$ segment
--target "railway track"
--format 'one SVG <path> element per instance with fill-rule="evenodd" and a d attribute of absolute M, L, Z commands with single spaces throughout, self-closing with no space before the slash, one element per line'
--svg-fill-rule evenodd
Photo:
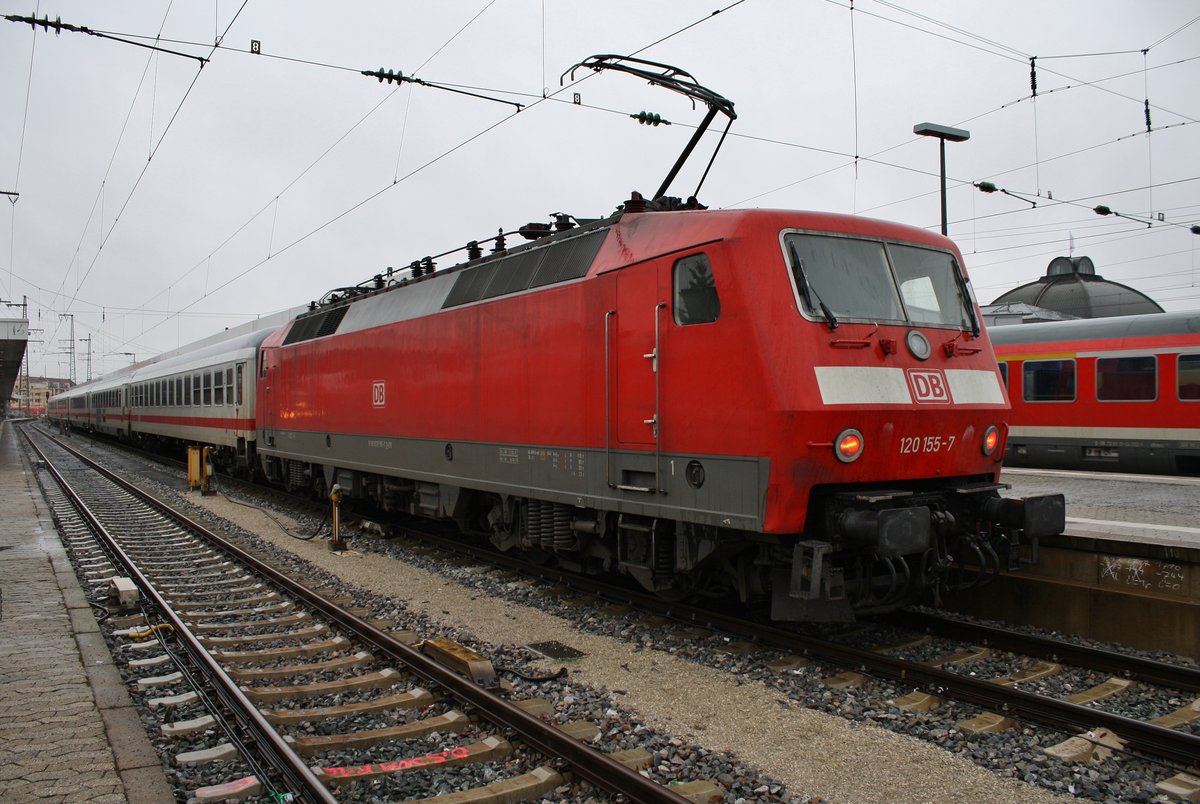
<path fill-rule="evenodd" d="M 417 644 L 345 607 L 349 601 L 331 600 L 172 510 L 32 427 L 25 433 L 56 485 L 46 484 L 47 497 L 85 583 L 141 595 L 140 613 L 117 622 L 112 634 L 136 679 L 135 696 L 157 715 L 180 799 L 208 800 L 291 795 L 300 800 L 426 800 L 431 793 L 454 791 L 452 801 L 581 800 L 591 795 L 641 802 L 705 801 L 720 790 L 703 780 L 668 788 L 639 771 L 651 764 L 644 749 L 609 756 L 588 744 L 598 728 L 589 722 L 553 724 L 545 700 L 509 700 L 488 659 L 447 640 L 433 639 Z"/>
<path fill-rule="evenodd" d="M 817 660 L 843 670 L 826 677 L 828 687 L 860 686 L 873 677 L 910 691 L 890 701 L 897 708 L 920 712 L 954 701 L 980 708 L 978 715 L 958 724 L 964 731 L 987 732 L 1016 728 L 1023 721 L 1072 736 L 1049 754 L 1064 761 L 1103 760 L 1114 750 L 1144 758 L 1161 769 L 1162 790 L 1190 790 L 1200 749 L 1200 670 L 1002 629 L 929 615 L 909 614 L 892 621 L 908 631 L 900 635 L 872 627 L 854 631 L 854 639 L 821 637 L 704 608 L 668 602 L 642 592 L 519 561 L 424 531 L 419 540 L 485 563 L 490 563 L 642 613 L 721 633 L 734 646 L 744 650 L 771 649 L 788 654 L 773 665 L 783 671 Z M 1122 696 L 1136 695 L 1151 686 L 1169 688 L 1158 700 L 1180 700 L 1179 704 L 1136 718 L 1105 708 Z M 1106 674 L 1103 679 L 1085 689 L 1053 690 L 1061 695 L 1035 691 L 1054 688 L 1045 681 L 1065 669 Z M 929 643 L 935 633 L 942 641 Z M 990 659 L 986 668 L 977 662 Z"/>
<path fill-rule="evenodd" d="M 596 597 L 605 601 L 684 623 L 718 630 L 730 644 L 744 643 L 745 650 L 774 649 L 790 655 L 771 664 L 782 669 L 816 659 L 846 671 L 826 676 L 829 686 L 856 685 L 878 689 L 892 684 L 908 694 L 895 694 L 889 704 L 916 711 L 928 706 L 960 701 L 985 710 L 971 723 L 960 724 L 963 730 L 1019 730 L 1022 725 L 1039 724 L 1069 735 L 1082 735 L 1097 739 L 1072 738 L 1057 753 L 1047 752 L 1069 764 L 1080 760 L 1101 761 L 1113 749 L 1149 759 L 1160 771 L 1153 774 L 1168 795 L 1187 790 L 1188 776 L 1166 779 L 1161 769 L 1187 770 L 1195 760 L 1200 732 L 1197 670 L 1052 640 L 1038 640 L 1020 633 L 935 617 L 912 615 L 874 629 L 822 639 L 678 604 L 666 604 L 657 598 L 542 567 L 531 567 L 463 544 L 460 539 L 425 532 L 420 540 L 469 557 L 469 561 L 497 565 Z M 1155 685 L 1172 689 L 1176 695 L 1162 695 L 1152 708 L 1148 703 L 1135 717 L 1105 710 L 1110 704 L 1141 695 Z M 1109 674 L 1097 682 L 1095 694 L 1080 696 L 1079 671 Z M 1178 706 L 1167 707 L 1175 726 L 1146 722 L 1164 716 L 1163 700 L 1179 698 Z"/>

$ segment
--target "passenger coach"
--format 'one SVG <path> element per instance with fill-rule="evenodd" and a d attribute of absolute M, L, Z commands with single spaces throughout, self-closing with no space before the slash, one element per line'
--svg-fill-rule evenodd
<path fill-rule="evenodd" d="M 1012 404 L 1011 426 L 1006 463 L 1015 466 L 1177 474 L 1200 474 L 1200 312 L 1156 314 L 993 327 L 990 332 Z"/>
<path fill-rule="evenodd" d="M 200 444 L 214 446 L 214 460 L 221 470 L 248 472 L 256 466 L 255 446 L 257 434 L 254 416 L 256 388 L 254 372 L 258 347 L 272 330 L 266 329 L 229 335 L 223 334 L 55 396 L 49 407 L 50 417 L 84 430 L 106 434 L 150 449 Z"/>

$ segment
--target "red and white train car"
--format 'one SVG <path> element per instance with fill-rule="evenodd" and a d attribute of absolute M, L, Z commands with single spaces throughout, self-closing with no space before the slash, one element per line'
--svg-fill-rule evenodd
<path fill-rule="evenodd" d="M 1200 312 L 1155 314 L 995 327 L 990 332 L 1012 402 L 1011 426 L 1006 463 L 1016 466 L 1200 475 Z"/>
<path fill-rule="evenodd" d="M 272 330 L 261 329 L 220 335 L 57 395 L 51 400 L 49 417 L 80 429 L 97 432 L 148 447 L 198 444 L 214 446 L 214 461 L 226 471 L 249 470 L 256 466 L 255 447 L 257 432 L 254 416 L 257 387 L 254 376 L 258 347 Z"/>

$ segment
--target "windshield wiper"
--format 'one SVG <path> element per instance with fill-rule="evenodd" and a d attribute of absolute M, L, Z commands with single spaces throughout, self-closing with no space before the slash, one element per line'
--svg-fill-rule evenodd
<path fill-rule="evenodd" d="M 816 291 L 809 282 L 803 263 L 793 243 L 789 242 L 789 248 L 794 264 L 794 274 L 796 278 L 799 290 L 805 303 L 810 310 L 814 308 L 814 298 L 817 306 L 826 318 L 826 322 L 832 332 L 839 326 L 839 322 L 833 312 L 820 298 Z"/>

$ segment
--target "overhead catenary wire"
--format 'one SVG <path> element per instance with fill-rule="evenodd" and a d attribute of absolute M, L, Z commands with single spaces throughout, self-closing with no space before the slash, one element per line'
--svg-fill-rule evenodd
<path fill-rule="evenodd" d="M 213 266 L 213 272 L 214 282 L 220 283 L 221 278 L 221 271 L 218 266 Z M 400 178 L 399 162 L 399 158 L 398 156 L 397 167 L 390 178 L 398 182 Z M 276 210 L 278 203 L 276 200 L 277 196 L 272 196 L 265 207 L 270 208 L 274 203 Z M 919 171 L 913 171 L 914 175 L 920 174 L 925 175 L 935 175 L 929 171 Z M 858 147 L 856 146 L 851 154 L 847 155 L 847 158 L 852 158 L 857 156 Z M 172 295 L 172 299 L 187 298 L 177 293 Z M 211 260 L 206 256 L 200 263 L 207 265 Z M 1038 160 L 1043 164 L 1050 159 L 1056 158 L 1051 156 L 1045 159 Z M 731 138 L 739 137 L 741 135 L 737 133 L 730 133 Z M 1053 91 L 1051 89 L 1044 89 L 1040 91 L 1044 94 Z M 111 206 L 116 199 L 110 198 L 109 201 Z M 110 187 L 109 192 L 110 196 L 115 195 Z M 879 160 L 879 163 L 886 164 L 886 160 Z M 1055 194 L 1058 195 L 1058 189 L 1060 188 L 1055 187 Z M 163 307 L 160 303 L 156 309 Z M 164 293 L 169 293 L 170 289 L 164 291 Z M 347 68 L 345 69 L 352 70 L 356 68 Z M 1186 125 L 1186 122 L 1177 125 Z M 868 0 L 860 0 L 860 2 L 865 2 Z M 222 261 L 218 264 L 220 265 L 226 261 Z M 411 99 L 411 94 L 409 96 Z"/>
<path fill-rule="evenodd" d="M 369 203 L 403 182 L 417 175 L 510 120 L 517 113 L 513 113 L 489 125 L 450 148 L 415 168 L 403 176 L 376 190 L 276 251 L 272 257 L 256 262 L 203 295 L 182 307 L 181 310 L 188 310 L 208 297 L 248 275 L 276 257 L 288 251 Z M 745 0 L 736 1 L 682 27 L 671 33 L 629 54 L 633 56 L 716 17 L 719 14 L 742 4 Z M 578 80 L 564 86 L 543 98 L 534 99 L 527 108 L 533 108 L 556 97 L 592 77 L 596 73 L 589 73 Z M 133 338 L 141 337 L 169 320 L 165 318 L 143 330 Z"/>

